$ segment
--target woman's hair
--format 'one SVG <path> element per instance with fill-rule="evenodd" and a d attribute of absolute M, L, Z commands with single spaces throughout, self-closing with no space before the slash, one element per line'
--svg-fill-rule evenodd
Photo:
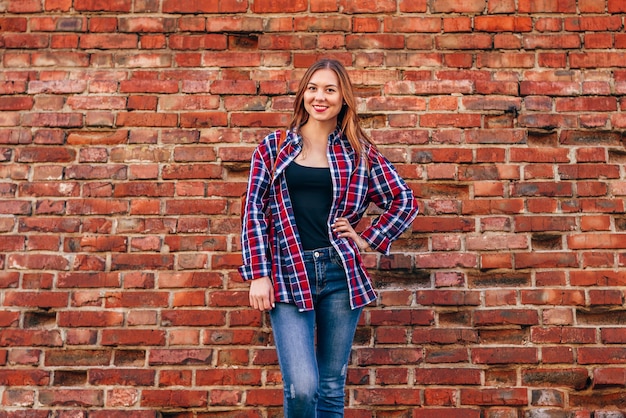
<path fill-rule="evenodd" d="M 310 80 L 315 72 L 321 69 L 330 69 L 336 74 L 339 81 L 339 89 L 344 103 L 338 117 L 338 124 L 342 132 L 346 137 L 354 150 L 358 158 L 362 157 L 364 150 L 364 144 L 374 145 L 372 141 L 362 128 L 360 122 L 359 117 L 356 111 L 356 102 L 351 81 L 345 68 L 341 63 L 333 59 L 323 59 L 318 61 L 308 68 L 301 80 L 295 97 L 293 118 L 289 126 L 290 131 L 296 130 L 304 124 L 308 119 L 308 114 L 304 105 L 304 93 Z"/>

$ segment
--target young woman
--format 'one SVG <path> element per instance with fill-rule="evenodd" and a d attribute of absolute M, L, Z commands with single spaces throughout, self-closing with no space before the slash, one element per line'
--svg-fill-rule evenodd
<path fill-rule="evenodd" d="M 243 279 L 250 281 L 249 305 L 262 311 L 269 310 L 273 333 L 284 385 L 284 415 L 291 418 L 342 417 L 344 410 L 344 388 L 353 339 L 362 308 L 376 298 L 372 284 L 361 260 L 361 252 L 372 249 L 388 255 L 391 242 L 410 226 L 417 213 L 417 205 L 412 192 L 390 163 L 376 148 L 360 126 L 352 84 L 344 67 L 338 61 L 325 59 L 315 63 L 304 73 L 295 98 L 293 118 L 286 133 L 275 132 L 265 137 L 253 154 L 243 216 L 242 235 L 243 264 L 239 269 Z M 354 229 L 372 201 L 383 212 L 359 235 Z"/>

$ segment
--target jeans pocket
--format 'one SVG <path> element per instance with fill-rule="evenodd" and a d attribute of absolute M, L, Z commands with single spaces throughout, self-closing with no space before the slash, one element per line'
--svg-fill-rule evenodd
<path fill-rule="evenodd" d="M 343 263 L 341 258 L 337 252 L 333 250 L 331 254 L 330 260 L 331 262 L 332 263 L 342 268 L 343 268 Z"/>

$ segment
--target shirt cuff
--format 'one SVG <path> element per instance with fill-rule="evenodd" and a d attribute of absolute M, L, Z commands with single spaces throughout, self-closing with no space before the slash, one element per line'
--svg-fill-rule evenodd
<path fill-rule="evenodd" d="M 390 248 L 392 241 L 383 234 L 377 230 L 373 228 L 367 228 L 360 236 L 369 243 L 371 248 L 376 250 L 380 252 L 385 255 L 390 255 Z"/>
<path fill-rule="evenodd" d="M 243 265 L 238 268 L 238 270 L 243 280 L 246 281 L 252 280 L 263 277 L 271 277 L 271 267 L 268 262 L 268 264 L 252 265 Z"/>

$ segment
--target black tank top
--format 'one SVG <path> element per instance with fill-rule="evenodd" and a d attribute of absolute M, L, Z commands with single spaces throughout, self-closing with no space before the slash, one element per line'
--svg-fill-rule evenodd
<path fill-rule="evenodd" d="M 332 201 L 333 192 L 330 168 L 309 167 L 300 165 L 293 161 L 286 169 L 285 173 L 291 202 L 302 245 L 304 250 L 311 250 L 330 246 L 328 227 L 328 219 Z"/>

